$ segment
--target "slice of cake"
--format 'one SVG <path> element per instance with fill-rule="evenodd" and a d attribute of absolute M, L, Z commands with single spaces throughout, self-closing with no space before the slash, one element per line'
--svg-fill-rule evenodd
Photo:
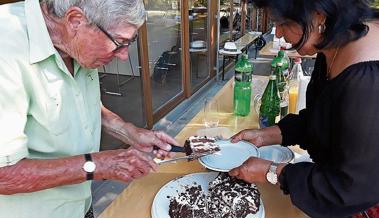
<path fill-rule="evenodd" d="M 215 153 L 215 152 L 220 151 L 220 147 L 216 144 L 214 143 L 216 142 L 215 138 L 203 136 L 191 136 L 186 141 L 184 146 L 185 148 L 186 155 L 199 155 Z"/>

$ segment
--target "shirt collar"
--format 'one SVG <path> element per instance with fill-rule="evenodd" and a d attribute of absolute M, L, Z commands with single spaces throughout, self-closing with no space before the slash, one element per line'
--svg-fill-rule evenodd
<path fill-rule="evenodd" d="M 30 63 L 33 64 L 41 61 L 46 59 L 52 55 L 56 54 L 56 49 L 54 47 L 46 26 L 40 6 L 39 0 L 25 0 L 25 10 L 26 22 L 29 39 L 29 43 L 30 47 L 29 46 Z"/>

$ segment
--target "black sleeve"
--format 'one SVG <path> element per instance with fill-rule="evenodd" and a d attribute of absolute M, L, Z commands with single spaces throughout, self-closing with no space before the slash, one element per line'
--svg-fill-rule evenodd
<path fill-rule="evenodd" d="M 307 128 L 307 108 L 300 111 L 298 115 L 294 114 L 290 114 L 284 117 L 278 124 L 282 134 L 282 145 L 286 146 L 298 144 L 301 148 L 306 150 L 309 143 L 307 140 L 307 136 L 306 132 Z M 326 64 L 325 56 L 321 53 L 317 55 L 317 56 L 312 74 L 311 79 L 308 85 L 306 93 L 306 107 L 308 108 L 314 104 L 314 100 L 319 93 L 319 91 L 322 87 L 325 80 L 325 70 Z"/>
<path fill-rule="evenodd" d="M 286 116 L 281 120 L 279 121 L 278 125 L 281 131 L 282 137 L 282 145 L 285 146 L 293 145 L 298 144 L 300 145 L 302 149 L 307 149 L 306 144 L 308 144 L 306 141 L 306 115 L 307 111 L 308 110 L 304 109 L 300 111 L 298 115 L 294 114 L 290 114 Z"/>
<path fill-rule="evenodd" d="M 379 203 L 379 88 L 379 72 L 378 68 L 373 72 L 352 72 L 350 77 L 346 79 L 344 83 L 338 84 L 337 89 L 330 95 L 335 95 L 332 106 L 335 108 L 331 122 L 333 128 L 331 140 L 327 152 L 320 153 L 323 157 L 328 156 L 331 164 L 322 162 L 289 164 L 283 170 L 279 178 L 283 191 L 290 194 L 293 204 L 312 217 L 346 217 L 369 208 Z"/>

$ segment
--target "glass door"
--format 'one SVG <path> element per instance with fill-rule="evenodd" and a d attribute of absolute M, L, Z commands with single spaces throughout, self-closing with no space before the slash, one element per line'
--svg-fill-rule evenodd
<path fill-rule="evenodd" d="M 191 0 L 188 2 L 189 6 L 189 39 L 190 47 L 189 45 L 190 61 L 190 75 L 191 87 L 192 91 L 196 90 L 210 78 L 210 67 L 209 63 L 210 49 L 210 44 L 209 17 L 208 0 Z"/>
<path fill-rule="evenodd" d="M 162 1 L 149 1 L 145 1 L 145 6 L 147 13 L 147 20 L 146 24 L 147 30 L 148 55 L 152 97 L 152 108 L 155 113 L 164 107 L 168 102 L 172 101 L 183 92 L 182 78 L 183 78 L 182 64 L 181 31 L 180 3 L 176 0 Z"/>
<path fill-rule="evenodd" d="M 103 105 L 120 116 L 126 121 L 130 122 L 137 126 L 142 127 L 146 127 L 146 117 L 143 109 L 144 107 L 143 101 L 142 82 L 140 73 L 138 49 L 137 48 L 137 43 L 132 43 L 129 48 L 129 57 L 127 61 L 120 61 L 119 59 L 115 59 L 110 63 L 100 68 L 99 71 L 101 95 L 101 98 Z M 123 146 L 123 143 L 104 133 L 102 133 L 101 142 L 101 150 L 114 149 Z"/>

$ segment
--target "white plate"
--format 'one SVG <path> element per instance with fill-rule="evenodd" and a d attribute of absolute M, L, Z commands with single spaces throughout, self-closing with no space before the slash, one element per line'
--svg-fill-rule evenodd
<path fill-rule="evenodd" d="M 259 149 L 260 158 L 272 161 L 279 163 L 288 163 L 294 159 L 294 154 L 289 148 L 281 146 L 282 145 L 273 145 L 269 146 L 264 146 L 259 148 L 258 151 Z"/>
<path fill-rule="evenodd" d="M 209 183 L 217 177 L 218 173 L 216 172 L 208 172 L 206 173 L 196 173 L 177 178 L 169 182 L 162 187 L 155 196 L 151 209 L 152 218 L 169 218 L 169 212 L 170 198 L 179 195 L 177 194 L 186 190 L 184 186 L 189 185 L 193 185 L 195 181 L 199 186 L 200 184 L 204 192 L 208 190 Z M 261 198 L 261 202 L 259 210 L 257 214 L 252 214 L 247 216 L 247 218 L 265 218 L 265 213 L 263 203 Z"/>
<path fill-rule="evenodd" d="M 234 168 L 239 166 L 251 156 L 259 157 L 259 152 L 256 146 L 252 144 L 245 141 L 240 141 L 237 143 L 231 143 L 230 140 L 220 140 L 215 143 L 220 146 L 220 151 L 214 154 L 205 156 L 200 158 L 199 161 L 202 165 L 209 169 L 221 172 L 227 172 Z"/>

